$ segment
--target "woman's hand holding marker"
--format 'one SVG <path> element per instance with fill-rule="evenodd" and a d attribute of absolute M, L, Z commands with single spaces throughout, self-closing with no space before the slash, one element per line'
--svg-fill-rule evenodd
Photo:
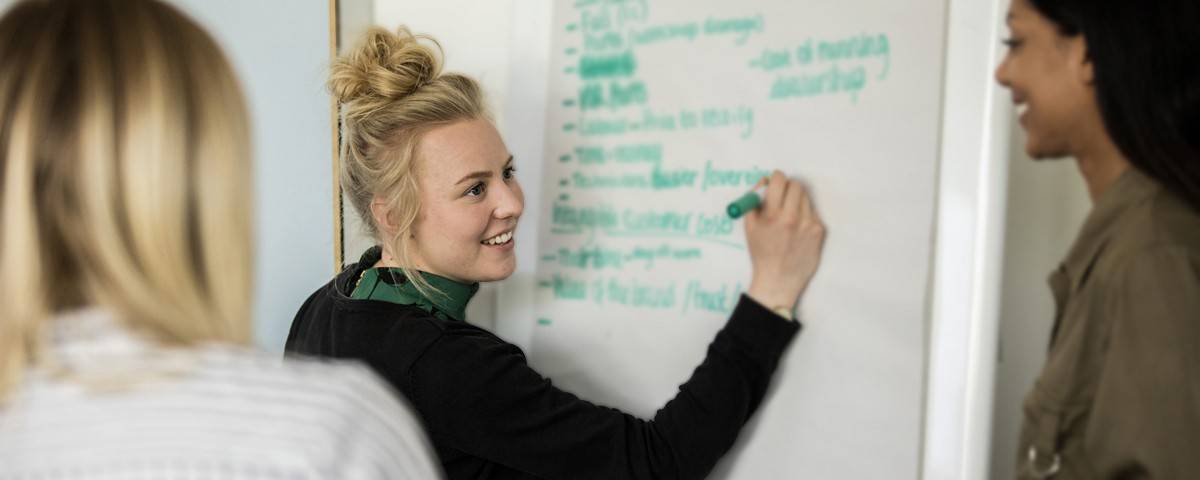
<path fill-rule="evenodd" d="M 766 188 L 759 207 L 744 213 L 744 229 L 753 272 L 747 295 L 764 306 L 771 308 L 783 307 L 789 310 L 793 309 L 817 269 L 825 235 L 825 227 L 813 209 L 810 197 L 797 180 L 789 179 L 780 171 L 775 170 L 769 178 L 763 177 L 755 187 Z"/>

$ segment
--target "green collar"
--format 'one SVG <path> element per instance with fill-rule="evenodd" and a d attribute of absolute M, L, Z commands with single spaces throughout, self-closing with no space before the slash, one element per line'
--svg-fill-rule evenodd
<path fill-rule="evenodd" d="M 467 304 L 479 287 L 478 283 L 468 285 L 426 272 L 419 272 L 427 282 L 445 295 L 434 294 L 432 298 L 422 295 L 404 273 L 401 269 L 387 267 L 371 268 L 381 257 L 381 248 L 376 246 L 365 251 L 357 267 L 361 272 L 350 297 L 357 300 L 369 299 L 404 305 L 414 305 L 442 320 L 452 320 L 465 321 L 465 310 Z"/>

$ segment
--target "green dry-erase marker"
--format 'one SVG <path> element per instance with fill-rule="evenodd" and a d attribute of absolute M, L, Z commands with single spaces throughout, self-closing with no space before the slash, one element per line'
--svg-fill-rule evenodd
<path fill-rule="evenodd" d="M 730 204 L 727 208 L 727 213 L 732 219 L 736 219 L 745 214 L 745 213 L 758 207 L 765 197 L 766 189 L 765 185 L 752 190 Z"/>

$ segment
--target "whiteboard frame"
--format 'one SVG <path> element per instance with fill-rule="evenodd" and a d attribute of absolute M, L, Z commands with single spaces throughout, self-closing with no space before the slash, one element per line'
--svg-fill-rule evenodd
<path fill-rule="evenodd" d="M 934 264 L 931 296 L 922 469 L 922 480 L 985 479 L 989 470 L 992 408 L 995 378 L 1008 173 L 1007 165 L 1012 106 L 991 74 L 1003 55 L 999 40 L 1004 33 L 1007 2 L 1000 0 L 948 0 L 946 51 Z"/>
<path fill-rule="evenodd" d="M 344 236 L 343 219 L 343 205 L 341 189 L 339 160 L 340 144 L 340 116 L 339 105 L 336 98 L 331 95 L 329 99 L 331 120 L 331 168 L 334 236 L 333 251 L 334 262 L 333 269 L 334 276 L 340 273 L 344 260 L 344 253 L 343 240 Z M 342 0 L 329 0 L 329 59 L 331 63 L 337 59 L 339 44 L 339 6 Z"/>

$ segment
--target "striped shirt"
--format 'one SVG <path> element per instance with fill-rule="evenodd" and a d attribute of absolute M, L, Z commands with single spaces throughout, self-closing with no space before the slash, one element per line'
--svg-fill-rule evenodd
<path fill-rule="evenodd" d="M 134 335 L 99 310 L 83 310 L 52 320 L 49 360 L 28 371 L 22 386 L 0 404 L 0 480 L 103 479 L 436 479 L 442 476 L 420 425 L 407 406 L 368 370 L 356 364 L 287 359 L 230 346 L 212 345 L 190 349 L 168 348 Z"/>

